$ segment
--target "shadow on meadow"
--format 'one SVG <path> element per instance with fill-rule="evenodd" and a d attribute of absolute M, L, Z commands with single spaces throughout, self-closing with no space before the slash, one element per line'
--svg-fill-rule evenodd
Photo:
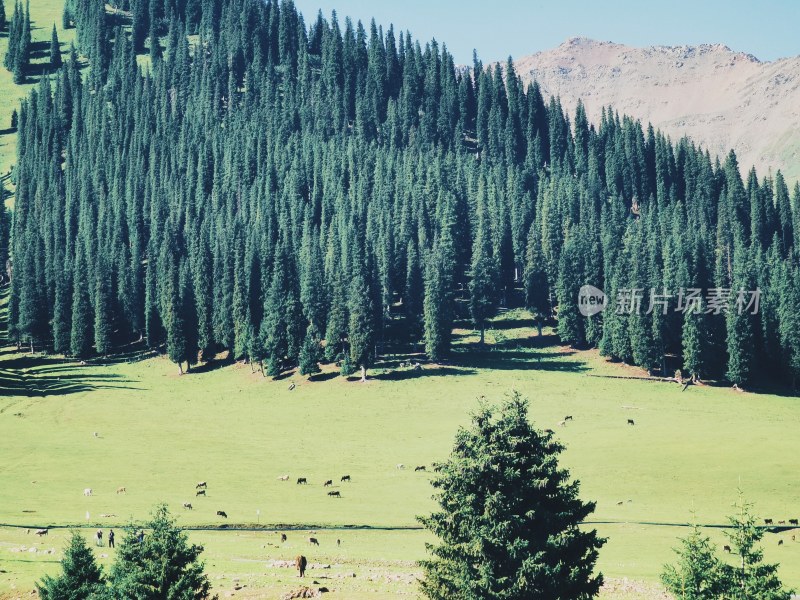
<path fill-rule="evenodd" d="M 103 389 L 139 389 L 128 385 L 132 381 L 112 373 L 98 373 L 59 359 L 47 357 L 19 356 L 0 361 L 0 397 L 43 397 L 65 395 Z"/>

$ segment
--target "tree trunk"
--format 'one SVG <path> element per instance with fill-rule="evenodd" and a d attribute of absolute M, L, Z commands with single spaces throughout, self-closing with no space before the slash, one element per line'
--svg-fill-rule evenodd
<path fill-rule="evenodd" d="M 540 338 L 543 334 L 542 327 L 542 322 L 541 317 L 538 317 L 537 319 L 537 323 L 538 335 Z"/>
<path fill-rule="evenodd" d="M 483 324 L 481 324 L 480 333 L 480 345 L 483 347 L 485 344 L 485 328 Z"/>
<path fill-rule="evenodd" d="M 366 372 L 367 370 L 365 365 L 363 363 L 361 366 L 361 380 L 359 380 L 363 383 L 366 382 Z"/>
<path fill-rule="evenodd" d="M 181 376 L 184 374 L 182 364 L 183 363 L 179 362 L 177 364 L 179 372 L 179 376 Z"/>
<path fill-rule="evenodd" d="M 189 361 L 187 359 L 187 366 L 186 373 L 190 373 L 191 371 L 191 365 Z"/>

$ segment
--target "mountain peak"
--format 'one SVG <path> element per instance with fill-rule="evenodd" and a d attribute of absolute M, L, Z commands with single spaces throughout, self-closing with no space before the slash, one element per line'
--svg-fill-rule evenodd
<path fill-rule="evenodd" d="M 675 139 L 688 136 L 722 158 L 733 148 L 744 164 L 754 164 L 762 175 L 780 168 L 789 179 L 800 180 L 800 113 L 796 108 L 800 103 L 800 57 L 763 62 L 750 54 L 735 51 L 723 43 L 675 46 L 661 45 L 638 47 L 584 37 L 571 37 L 555 48 L 516 60 L 517 71 L 524 80 L 537 80 L 544 94 L 559 96 L 565 109 L 573 111 L 581 98 L 591 119 L 598 120 L 603 106 L 612 105 L 615 110 L 653 124 Z"/>

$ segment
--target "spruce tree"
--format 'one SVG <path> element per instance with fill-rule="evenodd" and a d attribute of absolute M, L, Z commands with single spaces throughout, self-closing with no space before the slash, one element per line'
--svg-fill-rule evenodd
<path fill-rule="evenodd" d="M 662 574 L 662 581 L 669 592 L 676 598 L 682 600 L 718 600 L 723 597 L 725 587 L 721 561 L 715 556 L 715 549 L 709 537 L 702 534 L 699 526 L 694 525 L 688 536 L 680 540 L 681 547 L 675 550 L 679 558 L 678 565 L 666 565 Z"/>
<path fill-rule="evenodd" d="M 477 226 L 472 249 L 472 261 L 470 273 L 471 279 L 469 284 L 470 298 L 470 310 L 475 327 L 480 330 L 480 345 L 484 344 L 486 321 L 494 315 L 497 308 L 498 292 L 496 282 L 499 274 L 500 266 L 493 255 L 491 241 L 491 234 L 485 198 L 483 182 L 479 186 L 477 205 Z"/>
<path fill-rule="evenodd" d="M 117 556 L 108 576 L 110 598 L 135 598 L 139 600 L 165 600 L 176 598 L 199 600 L 211 598 L 211 585 L 204 571 L 204 564 L 199 560 L 204 547 L 189 543 L 187 534 L 179 528 L 164 504 L 156 508 L 150 520 L 140 528 L 147 531 L 142 542 L 138 540 L 136 528 L 129 530 L 117 551 Z"/>
<path fill-rule="evenodd" d="M 44 600 L 89 600 L 101 598 L 104 587 L 104 580 L 101 567 L 97 564 L 92 550 L 88 545 L 84 537 L 78 531 L 73 531 L 70 536 L 68 544 L 61 562 L 61 573 L 56 576 L 45 576 L 37 586 L 38 596 Z"/>
<path fill-rule="evenodd" d="M 84 358 L 90 355 L 94 340 L 93 327 L 93 318 L 91 302 L 88 291 L 88 284 L 86 270 L 86 264 L 82 249 L 77 256 L 76 267 L 73 272 L 74 277 L 72 286 L 73 292 L 72 312 L 71 319 L 72 323 L 71 332 L 70 352 L 73 357 Z"/>
<path fill-rule="evenodd" d="M 312 375 L 320 372 L 319 362 L 323 359 L 319 334 L 315 327 L 309 323 L 300 351 L 299 360 L 299 371 L 301 375 Z"/>
<path fill-rule="evenodd" d="M 0 31 L 4 31 L 6 27 L 7 21 L 6 11 L 5 9 L 4 0 L 0 0 Z"/>
<path fill-rule="evenodd" d="M 792 598 L 793 592 L 784 588 L 777 574 L 778 564 L 763 563 L 763 551 L 758 546 L 764 535 L 764 530 L 756 524 L 756 519 L 752 512 L 752 504 L 746 502 L 741 495 L 735 506 L 737 512 L 728 519 L 732 530 L 724 532 L 732 547 L 732 553 L 736 558 L 735 564 L 726 564 L 721 567 L 726 587 L 723 597 L 732 600 L 788 600 Z"/>
<path fill-rule="evenodd" d="M 579 526 L 594 510 L 595 504 L 579 500 L 579 482 L 570 480 L 570 473 L 558 466 L 558 457 L 564 448 L 551 433 L 544 433 L 531 426 L 528 419 L 528 402 L 516 394 L 498 409 L 483 408 L 473 416 L 471 426 L 458 432 L 453 451 L 432 482 L 439 510 L 419 520 L 440 540 L 427 546 L 431 558 L 422 562 L 423 571 L 422 592 L 428 598 L 441 600 L 455 598 L 467 600 L 550 598 L 589 599 L 598 595 L 604 578 L 594 572 L 599 549 L 604 543 L 595 530 L 582 530 Z"/>
<path fill-rule="evenodd" d="M 54 23 L 52 30 L 50 53 L 50 59 L 51 67 L 55 70 L 60 68 L 63 63 L 61 55 L 60 46 L 55 25 Z"/>
<path fill-rule="evenodd" d="M 352 288 L 349 307 L 349 317 L 348 338 L 350 349 L 350 360 L 353 366 L 357 366 L 361 371 L 361 381 L 365 383 L 367 370 L 371 365 L 374 358 L 375 332 L 374 319 L 374 306 L 365 280 L 363 275 L 356 275 Z"/>

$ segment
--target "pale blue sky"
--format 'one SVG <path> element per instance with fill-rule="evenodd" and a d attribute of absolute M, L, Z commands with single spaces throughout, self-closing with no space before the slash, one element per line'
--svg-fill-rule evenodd
<path fill-rule="evenodd" d="M 472 49 L 476 48 L 484 62 L 522 56 L 557 46 L 569 37 L 580 36 L 638 46 L 723 43 L 735 50 L 752 54 L 761 60 L 800 55 L 800 0 L 672 0 L 668 2 L 644 0 L 505 0 L 492 1 L 480 0 L 294 0 L 309 25 L 321 8 L 327 19 L 335 8 L 341 23 L 347 15 L 368 25 L 372 17 L 385 26 L 393 22 L 396 29 L 410 30 L 415 38 L 425 41 L 435 38 L 446 45 L 458 63 L 471 63 Z"/>

